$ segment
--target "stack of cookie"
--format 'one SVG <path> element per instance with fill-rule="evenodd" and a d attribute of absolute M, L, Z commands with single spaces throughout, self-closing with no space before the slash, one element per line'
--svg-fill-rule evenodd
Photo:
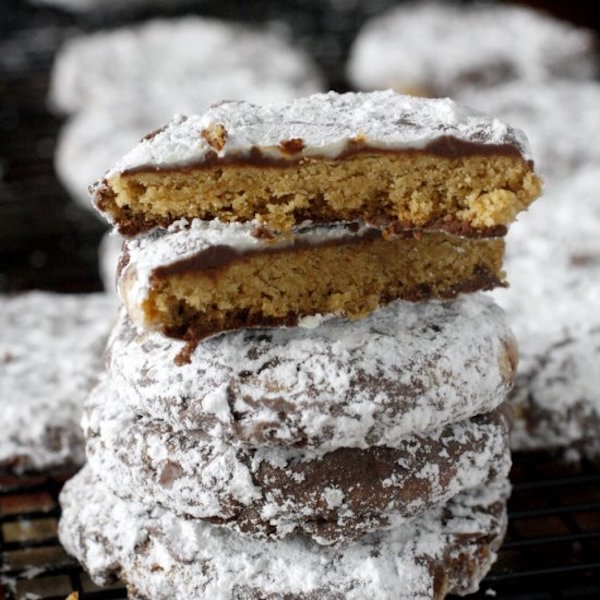
<path fill-rule="evenodd" d="M 351 598 L 441 597 L 476 589 L 503 537 L 510 461 L 507 416 L 503 403 L 514 379 L 517 351 L 500 309 L 480 294 L 456 295 L 502 285 L 503 239 L 507 224 L 536 198 L 540 188 L 521 135 L 501 122 L 474 114 L 448 100 L 422 100 L 380 91 L 372 94 L 316 95 L 285 104 L 260 107 L 240 102 L 217 105 L 201 116 L 175 119 L 139 144 L 94 189 L 94 202 L 128 238 L 119 267 L 119 289 L 125 308 L 107 347 L 108 377 L 91 393 L 85 419 L 88 465 L 62 492 L 61 540 L 99 583 L 119 575 L 136 598 Z"/>

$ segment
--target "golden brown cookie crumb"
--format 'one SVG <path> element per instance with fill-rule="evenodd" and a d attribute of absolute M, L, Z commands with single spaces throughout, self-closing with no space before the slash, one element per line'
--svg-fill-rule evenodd
<path fill-rule="evenodd" d="M 357 153 L 344 159 L 305 158 L 291 164 L 219 164 L 167 170 L 139 170 L 113 175 L 96 194 L 97 207 L 111 215 L 123 234 L 132 235 L 157 225 L 166 226 L 180 218 L 220 219 L 226 221 L 248 221 L 256 218 L 275 231 L 287 230 L 304 221 L 322 222 L 363 219 L 370 222 L 387 223 L 398 229 L 425 228 L 442 231 L 460 231 L 464 235 L 498 234 L 498 226 L 506 226 L 540 194 L 541 184 L 530 165 L 519 157 L 504 155 L 479 155 L 460 158 L 446 158 L 421 152 L 370 152 Z M 218 148 L 223 139 L 210 137 L 211 145 Z"/>
<path fill-rule="evenodd" d="M 504 243 L 503 239 L 476 240 L 439 233 L 422 233 L 415 236 L 408 234 L 385 240 L 381 236 L 350 242 L 299 247 L 290 247 L 233 256 L 225 261 L 207 264 L 195 258 L 155 269 L 150 279 L 150 286 L 141 305 L 128 306 L 130 314 L 143 314 L 144 325 L 160 330 L 171 336 L 194 340 L 225 330 L 257 326 L 295 325 L 303 316 L 334 313 L 358 319 L 380 306 L 398 299 L 413 301 L 454 298 L 458 293 L 492 288 L 503 284 L 502 262 Z M 126 303 L 134 302 L 128 288 L 138 284 L 136 268 L 132 268 L 121 280 L 121 290 Z"/>

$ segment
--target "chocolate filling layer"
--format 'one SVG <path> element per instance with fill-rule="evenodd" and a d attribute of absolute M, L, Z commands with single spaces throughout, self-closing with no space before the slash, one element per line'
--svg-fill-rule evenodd
<path fill-rule="evenodd" d="M 335 156 L 331 157 L 316 154 L 308 156 L 297 154 L 292 158 L 279 158 L 263 153 L 259 147 L 253 145 L 248 152 L 232 152 L 221 157 L 214 151 L 210 151 L 197 159 L 192 159 L 185 163 L 170 165 L 151 165 L 147 164 L 123 170 L 121 175 L 155 171 L 166 172 L 182 172 L 219 166 L 237 166 L 296 167 L 301 163 L 313 160 L 335 162 L 360 154 L 385 154 L 410 155 L 427 154 L 449 159 L 454 159 L 478 156 L 512 156 L 525 160 L 520 149 L 517 145 L 509 143 L 503 144 L 486 144 L 474 142 L 469 142 L 450 136 L 441 136 L 421 148 L 408 148 L 392 149 L 371 146 L 363 142 L 352 140 L 348 142 L 344 150 Z M 533 169 L 533 161 L 529 160 L 526 164 Z M 290 140 L 296 143 L 303 140 Z M 284 140 L 281 144 L 286 145 Z"/>
<path fill-rule="evenodd" d="M 383 231 L 377 228 L 369 228 L 360 234 L 352 233 L 352 224 L 348 229 L 350 234 L 335 238 L 312 243 L 308 238 L 297 235 L 283 242 L 266 242 L 253 248 L 237 249 L 231 246 L 221 244 L 209 247 L 188 257 L 154 269 L 151 276 L 153 282 L 175 275 L 197 271 L 205 271 L 222 268 L 234 262 L 260 255 L 265 255 L 297 252 L 309 248 L 339 246 L 359 243 L 383 238 Z M 413 232 L 402 232 L 402 237 L 409 238 L 413 236 Z"/>

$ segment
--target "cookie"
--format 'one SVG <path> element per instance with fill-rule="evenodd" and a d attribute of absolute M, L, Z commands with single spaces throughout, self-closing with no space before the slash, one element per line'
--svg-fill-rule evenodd
<path fill-rule="evenodd" d="M 580 168 L 597 166 L 600 161 L 600 136 L 589 132 L 600 132 L 600 115 L 598 109 L 600 102 L 600 84 L 596 81 L 583 82 L 567 81 L 554 81 L 542 83 L 533 83 L 524 81 L 497 87 L 487 90 L 466 90 L 458 95 L 461 101 L 475 108 L 494 114 L 525 131 L 531 143 L 537 166 L 547 182 L 560 182 Z"/>
<path fill-rule="evenodd" d="M 120 577 L 126 582 L 130 598 L 159 600 L 172 598 L 255 599 L 313 599 L 328 600 L 369 598 L 376 600 L 441 599 L 447 594 L 473 592 L 494 561 L 506 529 L 506 501 L 510 487 L 504 479 L 458 495 L 447 504 L 433 508 L 421 516 L 395 529 L 370 535 L 342 549 L 318 546 L 302 536 L 274 542 L 261 542 L 200 521 L 179 518 L 157 506 L 122 500 L 110 493 L 87 467 L 66 485 L 61 493 L 62 515 L 59 526 L 59 537 L 66 550 L 78 559 L 96 582 L 103 584 Z"/>
<path fill-rule="evenodd" d="M 133 104 L 143 115 L 155 110 L 168 110 L 166 118 L 178 111 L 198 110 L 196 102 L 202 107 L 225 98 L 262 101 L 266 98 L 285 101 L 292 96 L 306 95 L 322 89 L 322 80 L 314 65 L 305 53 L 290 46 L 287 38 L 277 31 L 263 28 L 254 30 L 237 24 L 195 16 L 174 19 L 156 19 L 132 26 L 71 38 L 58 53 L 53 69 L 49 95 L 50 102 L 59 112 L 72 113 L 98 106 L 120 107 Z"/>
<path fill-rule="evenodd" d="M 101 294 L 83 295 L 63 295 L 44 292 L 32 292 L 18 296 L 0 298 L 0 396 L 2 400 L 2 426 L 0 430 L 0 466 L 18 471 L 33 470 L 44 470 L 67 465 L 83 464 L 83 435 L 79 424 L 83 401 L 103 371 L 102 352 L 116 313 L 116 306 L 113 298 Z"/>
<path fill-rule="evenodd" d="M 521 80 L 535 83 L 556 78 L 591 79 L 598 73 L 597 40 L 593 31 L 575 27 L 545 14 L 524 7 L 482 4 L 467 5 L 454 2 L 414 2 L 398 6 L 366 23 L 351 48 L 347 76 L 355 88 L 367 90 L 392 88 L 400 92 L 437 96 L 454 96 L 466 88 L 486 88 L 510 81 Z"/>
<path fill-rule="evenodd" d="M 124 235 L 132 236 L 158 225 L 166 227 L 180 218 L 220 219 L 224 221 L 261 220 L 270 230 L 285 231 L 308 220 L 315 223 L 361 220 L 394 230 L 429 229 L 467 235 L 501 235 L 517 213 L 531 203 L 540 192 L 540 183 L 534 172 L 524 136 L 503 123 L 460 106 L 449 100 L 412 99 L 390 92 L 317 94 L 282 104 L 258 106 L 243 102 L 223 102 L 201 115 L 176 118 L 134 147 L 93 189 L 93 202 Z"/>
<path fill-rule="evenodd" d="M 298 532 L 309 535 L 321 544 L 346 542 L 374 530 L 392 527 L 463 491 L 508 474 L 510 463 L 508 440 L 509 418 L 504 408 L 424 434 L 409 436 L 392 448 L 383 446 L 364 449 L 340 448 L 333 451 L 257 448 L 214 442 L 201 430 L 181 432 L 160 421 L 147 418 L 126 406 L 114 382 L 105 379 L 94 391 L 87 402 L 82 424 L 85 432 L 88 463 L 108 488 L 120 496 L 148 504 L 158 504 L 180 515 L 205 519 L 257 537 L 283 538 Z"/>
<path fill-rule="evenodd" d="M 273 237 L 256 222 L 230 223 L 195 220 L 188 226 L 187 221 L 125 242 L 118 280 L 119 293 L 132 319 L 142 327 L 159 331 L 171 337 L 194 341 L 225 331 L 251 327 L 294 326 L 303 318 L 323 314 L 333 314 L 359 318 L 397 299 L 416 301 L 454 298 L 460 293 L 489 289 L 505 283 L 502 265 L 504 243 L 502 239 L 471 239 L 434 232 L 403 233 L 389 238 L 379 229 L 356 222 L 308 226 L 295 229 L 290 236 Z"/>
<path fill-rule="evenodd" d="M 512 287 L 492 294 L 507 313 L 507 318 L 519 341 L 521 360 L 515 389 L 511 400 L 517 411 L 512 443 L 515 449 L 568 446 L 581 440 L 597 436 L 600 413 L 600 382 L 596 365 L 599 356 L 600 256 L 600 178 L 596 167 L 589 167 L 548 186 L 543 204 L 534 207 L 515 224 L 508 235 L 507 268 Z"/>
<path fill-rule="evenodd" d="M 107 346 L 107 367 L 124 402 L 137 412 L 169 423 L 177 430 L 202 430 L 213 440 L 254 445 L 318 448 L 328 451 L 341 447 L 394 446 L 408 435 L 426 432 L 497 408 L 512 387 L 519 353 L 501 310 L 482 293 L 443 303 L 396 303 L 355 322 L 337 318 L 322 322 L 319 326 L 246 331 L 216 337 L 199 344 L 186 364 L 174 365 L 175 358 L 184 350 L 184 343 L 168 339 L 159 334 L 137 329 L 123 313 Z"/>
<path fill-rule="evenodd" d="M 512 403 L 516 407 L 515 414 L 516 425 L 512 445 L 516 449 L 564 448 L 573 444 L 584 445 L 596 439 L 600 430 L 600 375 L 597 367 L 600 354 L 600 321 L 596 326 L 571 338 L 565 336 L 564 340 L 545 348 L 543 353 L 534 357 L 533 364 L 519 376 Z"/>

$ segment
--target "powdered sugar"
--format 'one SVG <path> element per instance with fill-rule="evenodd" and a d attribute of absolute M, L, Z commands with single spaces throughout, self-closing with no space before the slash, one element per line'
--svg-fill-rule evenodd
<path fill-rule="evenodd" d="M 597 436 L 600 417 L 600 375 L 596 366 L 599 354 L 600 300 L 600 178 L 596 167 L 590 167 L 549 186 L 543 201 L 521 217 L 508 233 L 507 254 L 507 270 L 512 287 L 492 294 L 504 308 L 520 342 L 521 365 L 513 400 L 519 417 L 516 422 L 513 443 L 516 448 L 567 445 L 582 438 Z"/>
<path fill-rule="evenodd" d="M 368 598 L 376 600 L 433 598 L 434 575 L 444 571 L 443 593 L 474 591 L 493 560 L 506 526 L 505 504 L 509 485 L 503 480 L 457 496 L 446 506 L 432 509 L 419 518 L 393 530 L 368 536 L 342 550 L 320 547 L 301 537 L 265 543 L 229 532 L 223 528 L 179 518 L 157 507 L 121 500 L 112 494 L 86 469 L 66 484 L 61 496 L 63 511 L 59 535 L 68 551 L 82 561 L 94 580 L 104 583 L 118 572 L 139 593 L 157 600 L 175 597 L 208 597 L 218 600 L 228 600 L 233 597 L 257 598 L 269 595 L 298 595 L 311 599 Z M 454 562 L 461 565 L 459 572 L 454 571 Z M 490 553 L 481 550 L 489 545 Z"/>
<path fill-rule="evenodd" d="M 123 316 L 111 337 L 107 354 L 109 371 L 125 402 L 140 412 L 168 421 L 177 429 L 203 429 L 210 437 L 227 441 L 242 440 L 253 444 L 319 446 L 325 451 L 341 447 L 392 446 L 408 435 L 425 431 L 493 409 L 503 401 L 512 385 L 517 351 L 501 311 L 482 294 L 474 294 L 446 303 L 395 303 L 360 320 L 330 319 L 314 329 L 288 328 L 235 332 L 207 340 L 198 346 L 187 365 L 176 366 L 172 363 L 184 344 L 144 330 L 138 330 Z"/>
<path fill-rule="evenodd" d="M 264 156 L 271 159 L 297 161 L 304 157 L 318 157 L 335 158 L 357 143 L 370 147 L 389 150 L 422 149 L 440 139 L 448 137 L 476 145 L 511 146 L 529 160 L 527 141 L 523 134 L 500 121 L 459 105 L 449 99 L 427 99 L 402 96 L 390 91 L 371 93 L 319 94 L 297 99 L 285 104 L 271 104 L 260 106 L 242 102 L 225 102 L 212 107 L 202 115 L 175 118 L 162 130 L 133 149 L 107 174 L 106 178 L 130 170 L 144 168 L 165 168 L 201 163 L 217 154 L 219 158 L 243 158 L 258 150 Z M 215 150 L 201 133 L 217 127 L 225 129 L 226 137 L 222 148 Z M 283 142 L 301 140 L 299 151 L 289 152 Z"/>
<path fill-rule="evenodd" d="M 130 104 L 141 105 L 143 114 L 148 114 L 146 103 L 159 107 L 169 107 L 169 116 L 178 111 L 193 111 L 222 99 L 243 98 L 253 101 L 289 99 L 292 88 L 299 95 L 315 92 L 321 88 L 320 76 L 306 54 L 291 47 L 283 32 L 269 29 L 253 30 L 239 25 L 196 16 L 189 16 L 179 19 L 155 19 L 142 24 L 73 38 L 59 51 L 52 75 L 50 98 L 53 105 L 64 112 L 75 112 L 93 105 L 113 107 Z"/>
<path fill-rule="evenodd" d="M 83 460 L 83 441 L 79 423 L 83 399 L 93 386 L 102 370 L 102 351 L 117 312 L 116 304 L 113 298 L 103 295 L 63 295 L 41 292 L 32 292 L 20 296 L 0 298 L 0 395 L 2 402 L 0 437 L 0 463 L 14 464 L 16 469 L 44 469 L 66 464 L 81 464 Z"/>
<path fill-rule="evenodd" d="M 360 89 L 377 89 L 393 87 L 399 91 L 417 91 L 442 96 L 453 95 L 468 87 L 480 88 L 519 79 L 535 83 L 557 77 L 591 79 L 597 72 L 598 66 L 594 51 L 595 38 L 593 31 L 575 28 L 570 24 L 524 7 L 484 4 L 464 5 L 454 2 L 430 2 L 404 4 L 368 22 L 358 36 L 352 48 L 347 72 L 350 80 Z"/>
<path fill-rule="evenodd" d="M 142 417 L 125 405 L 114 385 L 104 380 L 87 401 L 85 424 L 89 465 L 106 486 L 122 497 L 136 499 L 144 503 L 157 503 L 183 516 L 214 519 L 244 532 L 278 538 L 300 531 L 325 544 L 356 538 L 370 531 L 395 525 L 460 492 L 501 476 L 507 476 L 510 466 L 508 443 L 508 419 L 502 411 L 447 426 L 423 436 L 413 436 L 397 443 L 394 448 L 342 449 L 328 454 L 318 450 L 251 448 L 210 440 L 200 431 L 179 432 L 162 422 Z"/>

